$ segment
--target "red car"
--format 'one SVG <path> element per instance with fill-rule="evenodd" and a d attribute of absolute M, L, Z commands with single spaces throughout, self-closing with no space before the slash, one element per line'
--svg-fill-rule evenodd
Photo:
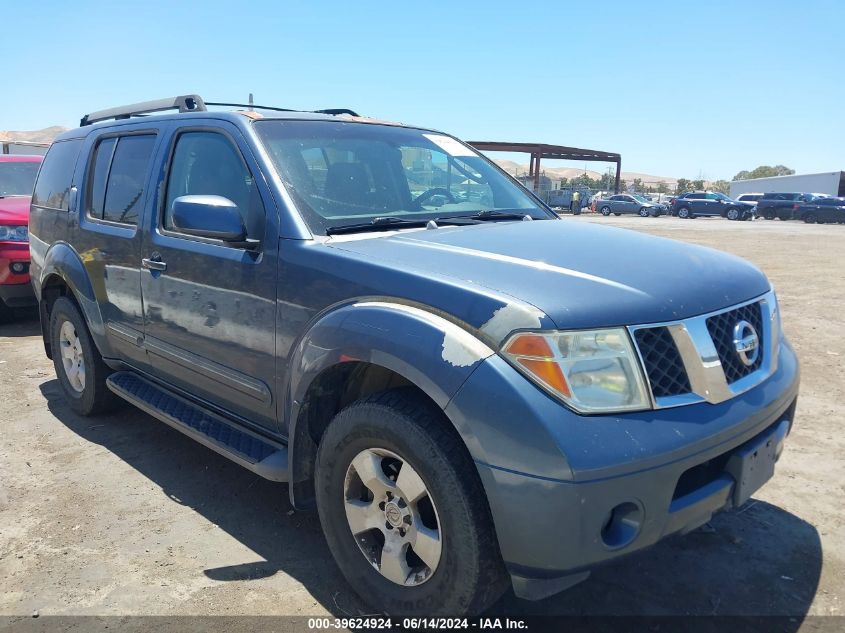
<path fill-rule="evenodd" d="M 15 307 L 35 306 L 35 300 L 29 277 L 29 262 L 28 222 L 31 196 L 35 180 L 42 158 L 42 156 L 0 155 L 0 322 L 10 319 L 13 315 Z"/>

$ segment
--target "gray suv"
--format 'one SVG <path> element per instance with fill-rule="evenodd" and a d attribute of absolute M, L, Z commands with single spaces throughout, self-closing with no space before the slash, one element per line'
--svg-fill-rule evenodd
<path fill-rule="evenodd" d="M 261 108 L 215 111 L 196 94 L 93 113 L 53 143 L 39 173 L 31 205 L 31 276 L 39 306 L 44 343 L 70 407 L 80 415 L 97 415 L 126 401 L 262 477 L 277 482 L 296 508 L 316 507 L 331 552 L 351 586 L 380 611 L 395 615 L 474 614 L 489 608 L 509 585 L 520 598 L 541 599 L 586 579 L 592 567 L 701 526 L 716 512 L 740 506 L 772 476 L 793 421 L 799 384 L 798 361 L 781 328 L 777 298 L 767 278 L 754 265 L 714 250 L 558 217 L 482 155 L 455 138 L 438 131 L 376 121 L 347 111 L 295 112 Z"/>

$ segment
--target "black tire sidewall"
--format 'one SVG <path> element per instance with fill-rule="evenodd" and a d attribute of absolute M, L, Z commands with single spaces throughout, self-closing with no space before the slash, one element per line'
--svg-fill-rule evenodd
<path fill-rule="evenodd" d="M 65 297 L 59 297 L 53 306 L 50 317 L 50 340 L 55 370 L 58 379 L 71 409 L 81 415 L 89 415 L 97 409 L 98 367 L 100 362 L 99 353 L 95 347 L 85 323 L 75 304 Z M 81 393 L 75 390 L 69 383 L 62 361 L 59 339 L 60 328 L 65 321 L 71 322 L 81 343 L 85 367 L 85 387 Z"/>
<path fill-rule="evenodd" d="M 351 407 L 338 414 L 321 442 L 317 460 L 315 483 L 319 515 L 328 544 L 344 576 L 361 595 L 392 615 L 425 615 L 462 613 L 473 608 L 479 582 L 493 582 L 488 578 L 478 577 L 484 553 L 478 542 L 479 527 L 470 508 L 472 503 L 468 496 L 482 494 L 479 486 L 467 486 L 452 463 L 429 434 L 400 412 L 378 405 L 367 403 Z M 358 453 L 369 448 L 385 448 L 406 460 L 422 477 L 436 506 L 443 545 L 441 559 L 433 576 L 417 587 L 402 587 L 386 579 L 365 559 L 348 527 L 343 501 L 343 484 L 349 464 Z"/>

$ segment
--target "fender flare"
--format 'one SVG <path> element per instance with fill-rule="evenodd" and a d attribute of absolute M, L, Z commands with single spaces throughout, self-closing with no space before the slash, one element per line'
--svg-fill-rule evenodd
<path fill-rule="evenodd" d="M 81 310 L 93 339 L 102 356 L 106 357 L 111 356 L 110 349 L 105 333 L 104 323 L 94 290 L 84 264 L 78 253 L 66 242 L 56 242 L 50 246 L 45 255 L 38 282 L 39 304 L 43 299 L 43 290 L 46 280 L 53 275 L 60 277 L 69 289 Z"/>
<path fill-rule="evenodd" d="M 451 399 L 481 362 L 495 354 L 493 340 L 469 326 L 449 319 L 423 307 L 381 299 L 363 299 L 335 308 L 317 319 L 296 345 L 290 357 L 286 416 L 288 427 L 290 482 L 294 484 L 308 479 L 306 432 L 298 422 L 307 393 L 314 380 L 324 371 L 345 362 L 364 362 L 386 368 L 400 375 L 419 388 L 441 408 L 445 409 Z M 467 444 L 469 429 L 455 427 Z M 295 485 L 291 485 L 290 491 L 293 502 Z"/>

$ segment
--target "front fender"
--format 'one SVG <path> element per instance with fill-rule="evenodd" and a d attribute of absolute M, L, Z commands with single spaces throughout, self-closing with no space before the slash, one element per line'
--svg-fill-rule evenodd
<path fill-rule="evenodd" d="M 287 417 L 291 473 L 291 483 L 307 479 L 307 471 L 298 452 L 306 449 L 302 445 L 305 438 L 297 427 L 300 412 L 310 385 L 323 371 L 344 362 L 366 362 L 392 370 L 425 392 L 441 409 L 445 409 L 452 397 L 480 364 L 496 352 L 467 327 L 420 307 L 381 300 L 363 300 L 334 309 L 317 320 L 297 345 L 291 357 L 288 394 L 289 410 Z M 463 436 L 469 431 L 459 428 L 458 432 Z"/>
<path fill-rule="evenodd" d="M 110 347 L 106 338 L 103 320 L 94 290 L 80 256 L 71 246 L 64 242 L 56 242 L 47 249 L 40 264 L 40 272 L 38 278 L 36 292 L 40 302 L 42 298 L 44 285 L 51 276 L 59 276 L 70 290 L 77 302 L 82 312 L 94 341 L 102 356 L 107 357 L 112 356 Z"/>

